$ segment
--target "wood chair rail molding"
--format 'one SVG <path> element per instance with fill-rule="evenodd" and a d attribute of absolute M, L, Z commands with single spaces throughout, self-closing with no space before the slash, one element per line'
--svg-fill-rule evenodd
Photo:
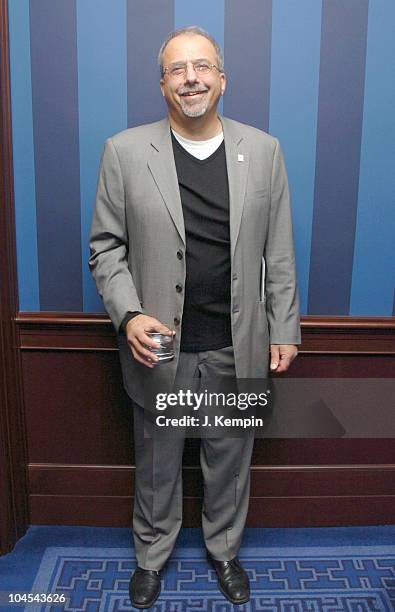
<path fill-rule="evenodd" d="M 395 354 L 395 317 L 384 317 L 306 316 L 301 319 L 302 333 L 302 344 L 299 348 L 299 354 L 320 354 L 391 355 Z M 19 330 L 21 350 L 45 349 L 60 350 L 117 350 L 115 331 L 107 315 L 80 313 L 52 312 L 19 312 L 15 320 Z"/>

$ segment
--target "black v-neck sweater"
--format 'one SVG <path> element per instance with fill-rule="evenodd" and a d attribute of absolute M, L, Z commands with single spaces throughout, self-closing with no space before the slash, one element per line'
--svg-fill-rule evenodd
<path fill-rule="evenodd" d="M 209 158 L 200 160 L 189 153 L 172 134 L 173 148 L 184 218 L 186 238 L 186 278 L 181 340 L 181 351 L 196 352 L 223 348 L 232 344 L 230 309 L 231 269 L 229 214 L 229 193 L 224 140 Z"/>

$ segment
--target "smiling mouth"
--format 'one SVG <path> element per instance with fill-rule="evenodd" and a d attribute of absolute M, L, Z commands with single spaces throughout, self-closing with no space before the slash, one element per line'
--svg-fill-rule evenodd
<path fill-rule="evenodd" d="M 192 97 L 197 95 L 201 95 L 207 93 L 206 91 L 198 91 L 194 92 L 188 92 L 180 94 L 180 96 L 185 97 Z"/>

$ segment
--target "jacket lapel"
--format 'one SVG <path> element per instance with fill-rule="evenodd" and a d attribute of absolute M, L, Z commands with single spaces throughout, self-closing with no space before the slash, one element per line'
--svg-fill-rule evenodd
<path fill-rule="evenodd" d="M 170 127 L 167 117 L 157 124 L 157 130 L 151 141 L 151 151 L 148 161 L 148 165 L 166 206 L 184 244 L 186 245 L 184 220 L 170 132 Z M 231 253 L 233 258 L 239 232 L 245 196 L 249 163 L 249 152 L 242 134 L 235 123 L 223 117 L 220 117 L 224 134 L 225 148 L 229 187 L 230 209 L 230 225 Z"/>
<path fill-rule="evenodd" d="M 148 161 L 148 165 L 157 186 L 163 198 L 164 202 L 184 244 L 186 245 L 184 220 L 174 157 L 170 131 L 170 126 L 167 118 L 159 122 L 157 131 L 155 135 L 151 140 L 151 151 Z"/>
<path fill-rule="evenodd" d="M 224 135 L 226 158 L 228 176 L 230 205 L 230 224 L 231 254 L 233 258 L 240 228 L 245 196 L 249 163 L 249 152 L 242 134 L 234 122 L 230 121 L 224 117 L 220 117 L 223 129 Z"/>

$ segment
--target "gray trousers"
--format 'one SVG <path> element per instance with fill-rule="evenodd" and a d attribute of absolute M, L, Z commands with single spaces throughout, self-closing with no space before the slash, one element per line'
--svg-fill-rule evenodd
<path fill-rule="evenodd" d="M 133 535 L 138 565 L 145 569 L 158 570 L 162 568 L 171 554 L 182 523 L 182 460 L 185 438 L 144 438 L 144 410 L 133 402 L 135 455 L 135 491 L 133 515 Z M 236 556 L 240 547 L 248 509 L 250 486 L 250 466 L 254 440 L 254 430 L 249 430 L 245 437 L 201 438 L 200 459 L 204 485 L 204 496 L 202 514 L 202 527 L 206 548 L 216 560 L 229 560 Z M 175 381 L 192 377 L 199 384 L 197 388 L 204 389 L 205 381 L 214 376 L 235 377 L 233 347 L 197 353 L 181 353 Z"/>

